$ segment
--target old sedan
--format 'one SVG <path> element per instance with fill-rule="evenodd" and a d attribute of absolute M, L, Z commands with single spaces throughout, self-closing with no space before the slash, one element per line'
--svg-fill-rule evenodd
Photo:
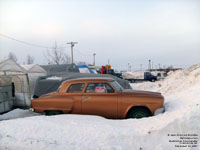
<path fill-rule="evenodd" d="M 31 105 L 32 109 L 36 112 L 40 113 L 44 113 L 47 115 L 60 114 L 65 113 L 78 114 L 97 115 L 102 116 L 108 118 L 118 119 L 129 118 L 139 118 L 151 116 L 164 111 L 163 102 L 164 104 L 164 98 L 160 93 L 143 91 L 129 90 L 124 89 L 114 80 L 110 78 L 80 78 L 78 79 L 68 80 L 62 83 L 57 92 L 47 94 L 42 96 L 37 99 L 32 100 Z"/>

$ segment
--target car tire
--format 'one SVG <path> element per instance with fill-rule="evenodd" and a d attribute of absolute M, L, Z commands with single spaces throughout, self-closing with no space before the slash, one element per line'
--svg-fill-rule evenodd
<path fill-rule="evenodd" d="M 62 114 L 62 111 L 55 111 L 51 110 L 53 111 L 45 111 L 45 115 L 48 116 L 57 115 Z"/>
<path fill-rule="evenodd" d="M 150 111 L 146 108 L 142 107 L 137 107 L 139 108 L 132 108 L 129 112 L 127 116 L 127 118 L 131 118 L 138 119 L 151 116 L 151 115 Z"/>

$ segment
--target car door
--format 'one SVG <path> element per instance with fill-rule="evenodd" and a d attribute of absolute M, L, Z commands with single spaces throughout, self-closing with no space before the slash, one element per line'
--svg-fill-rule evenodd
<path fill-rule="evenodd" d="M 73 83 L 70 85 L 69 86 L 63 96 L 66 98 L 63 98 L 67 101 L 70 101 L 68 100 L 72 101 L 71 104 L 72 102 L 71 107 L 71 113 L 76 114 L 81 114 L 82 112 L 82 95 L 83 89 L 85 84 L 83 83 Z"/>
<path fill-rule="evenodd" d="M 87 87 L 86 87 L 82 97 L 82 113 L 85 114 L 92 115 L 96 115 L 103 116 L 107 118 L 117 118 L 117 103 L 118 97 L 116 92 L 115 91 L 109 84 L 105 83 L 88 83 Z"/>

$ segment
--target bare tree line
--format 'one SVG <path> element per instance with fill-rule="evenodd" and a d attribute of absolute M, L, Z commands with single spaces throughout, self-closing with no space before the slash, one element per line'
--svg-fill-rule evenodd
<path fill-rule="evenodd" d="M 13 61 L 17 62 L 17 60 L 18 60 L 16 55 L 14 53 L 10 52 L 8 55 L 8 59 L 12 59 Z"/>
<path fill-rule="evenodd" d="M 63 48 L 59 47 L 57 44 L 57 42 L 55 42 L 53 47 L 51 48 L 53 49 L 47 49 L 44 54 L 44 57 L 48 65 L 49 64 L 70 64 L 71 62 L 71 57 L 67 55 Z M 26 57 L 26 62 L 23 63 L 25 64 L 34 64 L 35 59 L 32 55 L 28 54 Z M 9 53 L 7 58 L 10 59 L 11 59 L 16 62 L 18 61 L 18 59 L 15 53 L 11 52 Z M 86 62 L 80 61 L 77 62 L 78 65 L 82 64 L 86 64 Z"/>
<path fill-rule="evenodd" d="M 33 64 L 34 62 L 34 57 L 28 54 L 26 59 L 26 63 L 29 64 Z"/>
<path fill-rule="evenodd" d="M 46 53 L 44 55 L 48 64 L 67 64 L 71 63 L 71 58 L 67 55 L 63 49 L 64 48 L 61 48 L 57 46 L 57 42 L 56 41 L 54 46 L 53 46 L 51 50 L 46 50 Z"/>
<path fill-rule="evenodd" d="M 11 52 L 9 53 L 7 58 L 12 60 L 16 62 L 17 64 L 18 59 L 16 55 L 14 54 L 16 53 Z M 34 62 L 34 57 L 29 54 L 26 56 L 26 64 L 33 64 Z"/>

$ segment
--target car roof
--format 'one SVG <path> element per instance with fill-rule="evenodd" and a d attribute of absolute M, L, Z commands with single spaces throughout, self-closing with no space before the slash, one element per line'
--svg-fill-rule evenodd
<path fill-rule="evenodd" d="M 64 82 L 78 81 L 114 81 L 114 79 L 113 78 L 105 77 L 84 77 L 86 78 L 82 77 L 81 78 L 71 79 L 65 80 Z"/>

